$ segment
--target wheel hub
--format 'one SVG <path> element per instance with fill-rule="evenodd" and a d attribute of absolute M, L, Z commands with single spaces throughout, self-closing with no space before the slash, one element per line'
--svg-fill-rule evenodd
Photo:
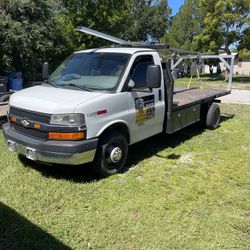
<path fill-rule="evenodd" d="M 120 147 L 116 147 L 112 149 L 110 153 L 110 159 L 112 163 L 116 163 L 120 161 L 122 158 L 122 151 Z"/>

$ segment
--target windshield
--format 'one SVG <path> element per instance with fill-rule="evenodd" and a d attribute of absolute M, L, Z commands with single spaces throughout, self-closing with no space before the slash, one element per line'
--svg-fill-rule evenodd
<path fill-rule="evenodd" d="M 129 59 L 129 54 L 115 53 L 109 53 L 91 52 L 89 53 L 77 53 L 72 55 L 63 62 L 54 72 L 49 78 L 48 82 L 59 87 L 62 86 L 73 86 L 87 90 L 113 90 L 116 86 Z"/>

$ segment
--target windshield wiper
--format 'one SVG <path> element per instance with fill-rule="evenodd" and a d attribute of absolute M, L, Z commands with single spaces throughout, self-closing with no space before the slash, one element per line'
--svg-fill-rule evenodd
<path fill-rule="evenodd" d="M 104 91 L 108 90 L 108 89 L 101 87 L 94 86 L 90 85 L 86 85 L 83 87 L 91 88 L 93 90 L 97 90 Z"/>
<path fill-rule="evenodd" d="M 58 86 L 57 85 L 52 83 L 48 81 L 47 81 L 42 84 L 47 84 L 56 88 L 58 88 Z"/>
<path fill-rule="evenodd" d="M 90 92 L 94 91 L 93 90 L 87 87 L 78 85 L 76 84 L 71 83 L 69 84 L 65 84 L 60 86 L 64 87 L 68 86 L 77 88 L 83 90 Z"/>

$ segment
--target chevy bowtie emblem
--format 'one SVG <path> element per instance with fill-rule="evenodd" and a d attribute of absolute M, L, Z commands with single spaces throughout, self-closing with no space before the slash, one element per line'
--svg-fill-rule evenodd
<path fill-rule="evenodd" d="M 22 120 L 21 123 L 24 127 L 26 127 L 31 123 L 26 120 Z"/>

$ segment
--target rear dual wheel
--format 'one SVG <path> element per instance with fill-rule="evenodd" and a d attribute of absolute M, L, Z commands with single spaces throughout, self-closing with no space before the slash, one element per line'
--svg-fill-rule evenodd
<path fill-rule="evenodd" d="M 128 153 L 128 141 L 125 135 L 122 133 L 118 131 L 110 131 L 102 136 L 100 139 L 95 158 L 94 162 L 94 166 L 97 173 L 104 177 L 106 177 L 117 173 L 121 171 L 125 165 Z"/>
<path fill-rule="evenodd" d="M 212 130 L 218 128 L 220 123 L 220 109 L 218 104 L 214 103 L 212 103 L 207 109 L 203 109 L 203 111 L 202 118 L 201 118 L 203 123 L 205 127 Z"/>

